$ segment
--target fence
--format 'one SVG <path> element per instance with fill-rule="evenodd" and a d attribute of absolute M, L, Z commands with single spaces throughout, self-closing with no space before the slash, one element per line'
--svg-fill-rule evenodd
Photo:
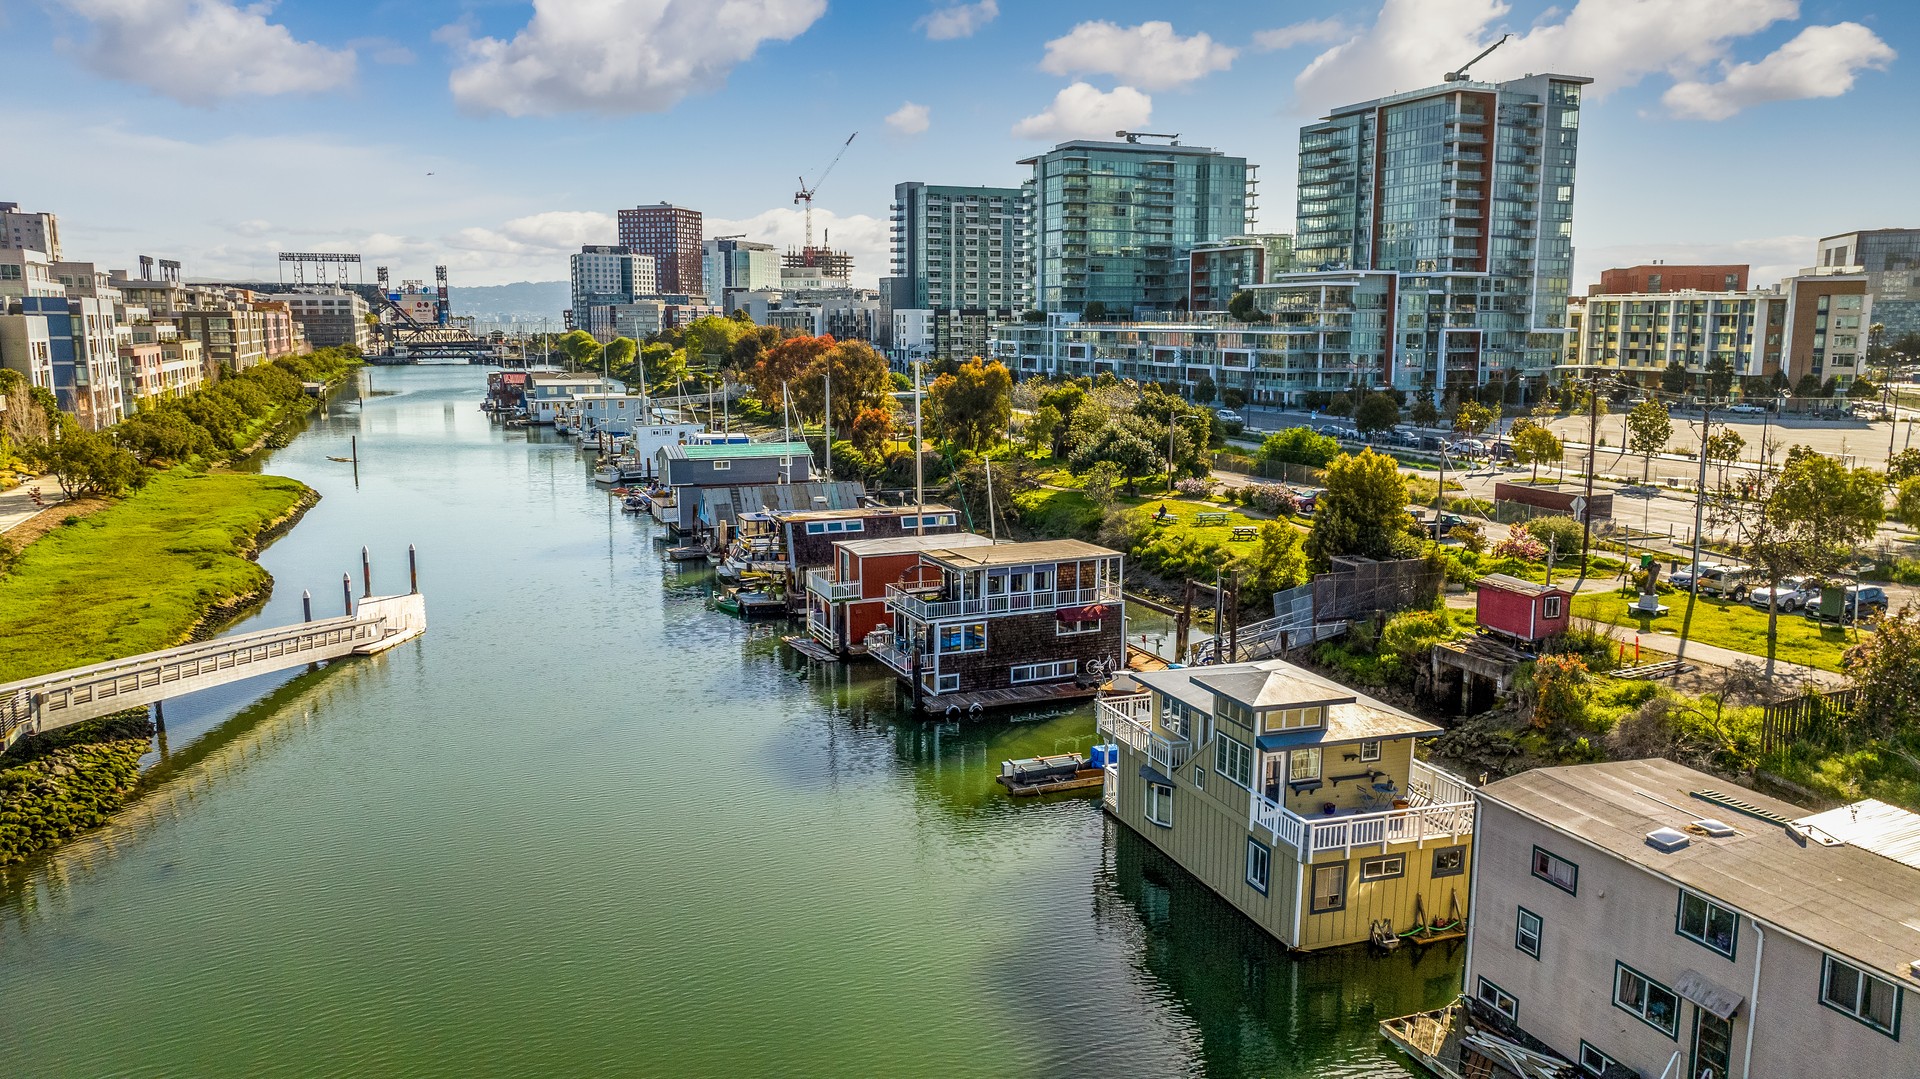
<path fill-rule="evenodd" d="M 1856 688 L 1822 692 L 1812 692 L 1764 705 L 1760 748 L 1763 755 L 1785 749 L 1809 736 L 1824 732 L 1830 720 L 1850 713 L 1858 703 L 1860 691 Z"/>
<path fill-rule="evenodd" d="M 1239 454 L 1220 452 L 1215 454 L 1213 467 L 1218 470 L 1276 482 L 1291 483 L 1319 487 L 1324 486 L 1325 472 L 1322 468 L 1293 463 L 1261 459 Z"/>

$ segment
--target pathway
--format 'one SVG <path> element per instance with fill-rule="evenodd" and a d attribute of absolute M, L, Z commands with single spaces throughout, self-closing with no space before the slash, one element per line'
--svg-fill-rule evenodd
<path fill-rule="evenodd" d="M 42 509 L 66 501 L 54 476 L 48 474 L 26 480 L 15 488 L 0 492 L 0 534 L 9 531 L 37 515 Z M 37 487 L 40 491 L 46 506 L 35 505 L 30 492 Z"/>

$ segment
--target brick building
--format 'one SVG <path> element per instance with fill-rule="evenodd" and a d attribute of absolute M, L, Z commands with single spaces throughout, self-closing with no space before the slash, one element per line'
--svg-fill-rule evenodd
<path fill-rule="evenodd" d="M 702 212 L 663 203 L 621 210 L 617 214 L 619 246 L 634 254 L 649 256 L 654 260 L 656 288 L 660 294 L 682 294 L 703 295 L 703 217 Z"/>

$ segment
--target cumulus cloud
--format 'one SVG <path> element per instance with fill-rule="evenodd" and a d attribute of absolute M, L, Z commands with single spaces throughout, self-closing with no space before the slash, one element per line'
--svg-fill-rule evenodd
<path fill-rule="evenodd" d="M 1820 81 L 1805 74 L 1808 62 L 1800 52 L 1750 65 L 1729 65 L 1731 46 L 1775 24 L 1800 17 L 1798 0 L 1579 0 L 1568 12 L 1552 12 L 1474 66 L 1475 79 L 1504 79 L 1530 72 L 1553 71 L 1594 77 L 1589 95 L 1597 98 L 1652 76 L 1667 76 L 1682 85 L 1699 82 L 1705 73 L 1723 69 L 1729 79 L 1738 72 L 1743 82 L 1723 93 L 1691 90 L 1681 96 L 1680 103 L 1711 98 L 1716 104 L 1735 103 L 1734 110 L 1764 100 L 1778 100 L 1788 87 L 1851 85 L 1853 70 L 1885 62 L 1871 47 L 1884 44 L 1863 29 L 1842 35 L 1817 35 L 1801 52 L 1830 59 L 1856 58 L 1854 66 Z M 1373 25 L 1318 55 L 1294 81 L 1300 106 L 1312 110 L 1429 85 L 1497 39 L 1501 20 L 1512 10 L 1504 0 L 1385 0 Z M 1776 96 L 1740 89 L 1765 84 Z M 1742 68 L 1770 66 L 1765 72 L 1745 73 Z"/>
<path fill-rule="evenodd" d="M 551 255 L 558 257 L 577 252 L 582 245 L 616 243 L 617 225 L 614 215 L 591 211 L 548 211 L 509 220 L 495 229 L 472 227 L 456 230 L 449 240 L 463 250 L 495 253 L 512 256 Z"/>
<path fill-rule="evenodd" d="M 1060 91 L 1048 108 L 1038 114 L 1023 119 L 1011 129 L 1016 137 L 1049 140 L 1095 137 L 1111 137 L 1114 131 L 1144 127 L 1151 119 L 1152 97 L 1130 86 L 1119 86 L 1109 92 L 1103 92 L 1084 82 L 1076 82 Z"/>
<path fill-rule="evenodd" d="M 718 89 L 734 67 L 750 58 L 764 41 L 788 41 L 807 30 L 826 9 L 826 0 L 604 0 L 587 5 L 566 0 L 534 0 L 534 17 L 510 42 L 491 37 L 468 40 L 462 26 L 448 27 L 443 35 L 463 52 L 466 60 L 449 78 L 455 101 L 468 110 L 522 116 L 580 110 L 607 113 L 663 112 L 688 95 Z"/>
<path fill-rule="evenodd" d="M 1282 27 L 1258 31 L 1253 36 L 1253 46 L 1262 51 L 1278 51 L 1299 45 L 1337 41 L 1352 34 L 1352 30 L 1339 17 L 1301 22 Z"/>
<path fill-rule="evenodd" d="M 1809 27 L 1760 61 L 1729 66 L 1718 82 L 1689 81 L 1675 84 L 1661 98 L 1672 113 L 1682 118 L 1721 120 L 1751 106 L 1775 101 L 1835 97 L 1850 91 L 1860 70 L 1884 68 L 1897 54 L 1873 32 L 1857 23 L 1847 22 L 1829 26 Z"/>
<path fill-rule="evenodd" d="M 979 2 L 952 4 L 929 13 L 915 24 L 931 40 L 947 40 L 969 37 L 998 16 L 997 0 L 979 0 Z"/>
<path fill-rule="evenodd" d="M 267 20 L 271 5 L 263 3 L 242 8 L 226 0 L 61 0 L 62 5 L 90 23 L 92 35 L 75 48 L 88 67 L 108 77 L 142 86 L 189 105 L 211 105 L 225 98 L 323 91 L 348 83 L 355 71 L 355 53 L 296 39 L 285 26 Z"/>
<path fill-rule="evenodd" d="M 926 131 L 930 124 L 930 110 L 928 106 L 911 102 L 907 102 L 887 116 L 885 121 L 889 128 L 902 135 L 915 135 Z"/>
<path fill-rule="evenodd" d="M 1079 23 L 1068 34 L 1046 43 L 1046 54 L 1039 67 L 1046 72 L 1064 75 L 1080 73 L 1109 74 L 1150 90 L 1176 87 L 1231 66 L 1237 50 L 1217 43 L 1203 32 L 1182 39 L 1168 21 L 1147 22 L 1133 27 L 1123 27 L 1103 20 Z"/>

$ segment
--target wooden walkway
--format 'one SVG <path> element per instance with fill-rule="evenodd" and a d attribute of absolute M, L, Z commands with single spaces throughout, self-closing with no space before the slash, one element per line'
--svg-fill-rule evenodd
<path fill-rule="evenodd" d="M 923 712 L 934 715 L 954 715 L 993 709 L 1016 707 L 1089 699 L 1097 695 L 1099 686 L 1083 686 L 1070 681 L 1032 686 L 954 693 L 923 697 L 920 706 Z"/>

